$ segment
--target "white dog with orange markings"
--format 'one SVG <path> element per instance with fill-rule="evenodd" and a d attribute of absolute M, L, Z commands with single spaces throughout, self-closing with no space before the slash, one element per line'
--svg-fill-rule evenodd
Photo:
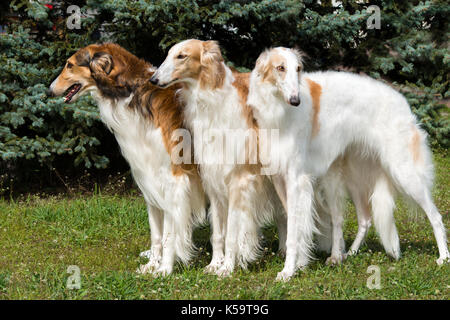
<path fill-rule="evenodd" d="M 211 263 L 207 266 L 206 271 L 222 276 L 230 275 L 238 261 L 243 265 L 257 257 L 259 227 L 276 213 L 282 213 L 277 207 L 278 199 L 275 192 L 271 192 L 272 185 L 268 179 L 260 175 L 258 161 L 250 161 L 257 152 L 245 139 L 246 133 L 257 128 L 251 110 L 246 104 L 249 74 L 235 72 L 225 65 L 218 44 L 213 41 L 202 41 L 193 39 L 178 43 L 171 48 L 166 58 L 150 80 L 153 84 L 164 88 L 177 83 L 181 84 L 180 95 L 185 101 L 184 119 L 193 136 L 194 153 L 198 162 L 203 185 L 211 204 L 210 212 L 213 232 L 211 240 L 213 251 Z M 234 159 L 239 158 L 246 161 L 224 161 L 224 139 L 236 152 Z M 285 217 L 277 215 L 279 225 L 282 230 L 286 228 Z M 281 251 L 286 241 L 280 240 Z M 202 143 L 202 138 L 205 134 L 209 137 Z M 281 238 L 286 231 L 280 230 Z"/>
<path fill-rule="evenodd" d="M 302 56 L 295 50 L 284 48 L 274 48 L 261 54 L 251 75 L 248 103 L 253 109 L 259 128 L 279 128 L 279 144 L 271 148 L 269 156 L 280 164 L 280 173 L 273 181 L 284 191 L 288 223 L 286 250 L 287 256 L 285 268 L 279 275 L 279 279 L 287 279 L 308 262 L 308 249 L 312 247 L 313 220 L 311 210 L 312 176 L 321 179 L 320 188 L 324 188 L 326 201 L 331 214 L 332 226 L 332 260 L 341 261 L 343 256 L 342 211 L 339 206 L 341 184 L 345 184 L 349 189 L 358 211 L 360 229 L 351 250 L 357 250 L 367 231 L 370 219 L 369 205 L 371 201 L 375 226 L 388 253 L 397 258 L 400 254 L 399 241 L 393 218 L 394 200 L 394 190 L 412 200 L 424 210 L 431 223 L 438 246 L 440 256 L 436 263 L 441 264 L 449 259 L 445 228 L 441 216 L 433 202 L 430 191 L 433 178 L 433 166 L 425 132 L 421 130 L 406 100 L 402 95 L 386 85 L 370 78 L 343 72 L 302 73 Z"/>

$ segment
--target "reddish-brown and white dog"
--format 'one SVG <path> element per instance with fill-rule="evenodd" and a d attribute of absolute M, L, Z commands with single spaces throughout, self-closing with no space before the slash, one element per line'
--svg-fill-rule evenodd
<path fill-rule="evenodd" d="M 50 86 L 50 93 L 57 96 L 65 95 L 65 103 L 72 103 L 83 94 L 90 93 L 98 104 L 102 120 L 114 134 L 120 146 L 123 155 L 129 163 L 134 178 L 144 196 L 148 209 L 149 222 L 151 230 L 151 249 L 140 254 L 149 257 L 149 262 L 138 270 L 144 273 L 150 272 L 160 275 L 165 275 L 172 272 L 176 255 L 182 262 L 187 262 L 193 253 L 192 232 L 193 225 L 203 219 L 205 208 L 205 198 L 195 166 L 187 164 L 174 165 L 171 159 L 172 148 L 179 142 L 171 138 L 175 130 L 182 128 L 182 112 L 174 88 L 164 89 L 157 88 L 148 82 L 154 71 L 152 65 L 136 57 L 118 45 L 108 43 L 91 45 L 81 49 L 68 59 L 61 73 Z"/>

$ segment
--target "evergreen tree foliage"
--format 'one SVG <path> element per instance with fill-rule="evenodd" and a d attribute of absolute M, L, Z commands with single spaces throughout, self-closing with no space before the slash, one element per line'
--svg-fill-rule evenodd
<path fill-rule="evenodd" d="M 448 48 L 450 7 L 445 0 L 410 1 L 375 0 L 368 2 L 318 0 L 264 0 L 258 1 L 230 0 L 99 0 L 43 1 L 16 0 L 0 4 L 0 65 L 0 169 L 12 168 L 20 173 L 31 167 L 39 171 L 46 170 L 59 163 L 69 167 L 106 168 L 110 162 L 109 158 L 114 157 L 109 150 L 116 143 L 100 122 L 97 108 L 89 97 L 85 97 L 70 105 L 63 104 L 62 98 L 47 98 L 46 91 L 50 83 L 60 72 L 66 59 L 79 48 L 94 42 L 115 41 L 132 52 L 156 65 L 162 62 L 170 46 L 184 39 L 193 38 L 219 40 L 227 62 L 243 70 L 252 70 L 256 58 L 264 48 L 280 45 L 299 48 L 306 53 L 306 70 L 341 69 L 364 73 L 391 83 L 405 94 L 424 128 L 429 133 L 431 146 L 447 148 L 450 144 L 449 135 L 448 107 L 443 103 L 450 98 L 449 86 L 450 54 Z M 70 5 L 77 5 L 82 12 L 80 29 L 69 29 L 67 23 L 71 13 L 66 12 Z M 366 9 L 370 5 L 377 5 L 381 10 L 381 29 L 367 29 L 367 19 L 374 14 Z"/>

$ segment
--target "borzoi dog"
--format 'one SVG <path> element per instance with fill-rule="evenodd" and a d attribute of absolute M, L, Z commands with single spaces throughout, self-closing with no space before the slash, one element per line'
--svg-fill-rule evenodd
<path fill-rule="evenodd" d="M 355 147 L 350 147 L 331 164 L 326 174 L 318 178 L 315 186 L 316 208 L 320 217 L 318 240 L 318 249 L 327 252 L 331 252 L 331 256 L 327 259 L 326 264 L 339 264 L 346 256 L 356 254 L 365 238 L 371 225 L 372 215 L 370 209 L 370 203 L 374 213 L 375 227 L 378 232 L 387 253 L 395 259 L 400 258 L 400 247 L 393 216 L 388 216 L 383 213 L 393 209 L 395 205 L 394 196 L 394 189 L 390 186 L 385 184 L 386 178 L 379 164 L 371 157 L 367 157 Z M 347 254 L 344 254 L 345 246 L 342 232 L 344 201 L 346 193 L 350 194 L 355 206 L 358 220 L 358 232 Z"/>
<path fill-rule="evenodd" d="M 255 140 L 249 142 L 245 135 L 250 131 L 257 129 L 253 118 L 252 111 L 246 104 L 249 74 L 235 72 L 225 65 L 218 44 L 214 41 L 203 41 L 192 39 L 178 43 L 171 48 L 165 60 L 150 80 L 154 84 L 164 88 L 179 83 L 183 85 L 180 93 L 185 103 L 184 111 L 185 123 L 192 133 L 195 158 L 198 163 L 203 185 L 211 204 L 212 240 L 213 253 L 211 263 L 207 266 L 206 271 L 222 276 L 230 275 L 238 261 L 242 265 L 255 259 L 258 246 L 257 232 L 262 223 L 272 217 L 274 212 L 281 212 L 277 208 L 279 201 L 275 192 L 271 191 L 273 187 L 268 179 L 260 175 L 258 161 L 251 161 L 255 152 Z M 224 160 L 224 149 L 236 151 L 230 162 Z M 278 219 L 280 228 L 286 228 L 285 219 Z M 283 238 L 279 243 L 282 248 L 285 242 Z M 230 148 L 226 148 L 224 144 L 224 140 Z M 234 161 L 238 158 L 245 161 Z M 281 234 L 286 234 L 282 229 Z"/>
<path fill-rule="evenodd" d="M 399 93 L 379 81 L 349 73 L 333 72 L 303 73 L 301 56 L 297 51 L 284 48 L 274 48 L 261 54 L 251 75 L 248 104 L 252 105 L 259 127 L 280 128 L 280 142 L 277 148 L 272 148 L 272 157 L 284 156 L 279 161 L 283 170 L 282 181 L 285 185 L 288 209 L 287 253 L 294 252 L 294 243 L 301 232 L 312 229 L 312 226 L 301 226 L 300 223 L 311 223 L 311 219 L 296 220 L 305 214 L 300 210 L 309 210 L 312 200 L 308 197 L 300 198 L 297 186 L 303 184 L 310 188 L 310 183 L 305 176 L 324 177 L 332 163 L 341 161 L 352 173 L 346 184 L 357 187 L 367 184 L 353 195 L 367 219 L 371 219 L 367 208 L 372 201 L 373 218 L 383 244 L 394 256 L 400 253 L 399 242 L 392 211 L 394 207 L 393 194 L 394 190 L 410 198 L 424 210 L 431 223 L 438 246 L 440 256 L 436 263 L 441 264 L 450 258 L 446 238 L 446 233 L 441 216 L 433 202 L 430 191 L 433 178 L 433 166 L 425 132 L 421 130 L 405 98 Z M 333 227 L 333 246 L 332 257 L 340 260 L 342 246 L 342 212 L 332 194 L 328 194 Z M 309 245 L 304 248 L 298 246 L 297 251 L 300 256 L 295 259 L 297 267 L 303 265 L 304 251 Z M 295 264 L 291 261 L 287 271 L 282 277 L 287 278 L 293 274 Z M 362 159 L 363 163 L 353 171 L 352 161 L 357 164 Z M 362 238 L 366 235 L 362 229 L 357 238 Z M 297 216 L 288 211 L 298 209 Z M 302 236 L 310 241 L 309 233 Z M 342 176 L 328 180 L 340 180 Z"/>
<path fill-rule="evenodd" d="M 175 89 L 160 89 L 147 82 L 154 70 L 151 64 L 139 59 L 116 44 L 89 45 L 78 51 L 68 59 L 62 72 L 50 86 L 50 92 L 57 96 L 65 95 L 65 103 L 72 103 L 83 94 L 91 93 L 99 107 L 102 120 L 114 134 L 120 146 L 123 155 L 129 163 L 133 177 L 142 192 L 146 202 L 151 232 L 151 249 L 140 254 L 149 256 L 149 262 L 138 269 L 142 273 L 153 273 L 157 275 L 166 275 L 172 272 L 176 256 L 182 261 L 187 262 L 193 253 L 192 230 L 194 223 L 200 222 L 205 214 L 205 198 L 195 165 L 174 165 L 171 161 L 171 150 L 177 142 L 172 140 L 172 135 L 175 130 L 182 128 L 182 115 L 181 106 L 175 95 Z"/>

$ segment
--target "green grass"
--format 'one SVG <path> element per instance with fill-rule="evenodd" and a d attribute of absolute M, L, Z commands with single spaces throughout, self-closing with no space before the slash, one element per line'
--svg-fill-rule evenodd
<path fill-rule="evenodd" d="M 210 258 L 209 229 L 205 227 L 195 231 L 195 241 L 202 250 L 190 266 L 177 265 L 174 273 L 166 278 L 154 278 L 150 275 L 140 276 L 134 272 L 145 260 L 138 257 L 139 252 L 148 248 L 150 244 L 145 204 L 142 197 L 105 195 L 96 193 L 90 196 L 58 197 L 27 196 L 14 200 L 0 200 L 0 299 L 7 299 L 449 299 L 450 285 L 450 265 L 437 266 L 438 251 L 430 225 L 424 213 L 410 214 L 403 203 L 399 201 L 395 216 L 400 237 L 403 256 L 399 261 L 394 261 L 385 254 L 375 232 L 371 230 L 361 252 L 345 261 L 341 266 L 325 266 L 325 254 L 318 254 L 316 260 L 305 270 L 300 272 L 288 283 L 279 283 L 274 280 L 284 261 L 273 253 L 278 244 L 276 233 L 272 227 L 265 230 L 265 254 L 258 262 L 251 265 L 248 270 L 238 269 L 231 278 L 221 279 L 202 273 Z M 434 197 L 446 225 L 450 224 L 449 218 L 450 200 L 450 156 L 437 154 L 435 158 L 436 168 L 436 185 L 434 189 Z M 356 219 L 353 206 L 349 204 L 345 230 L 346 245 L 349 246 L 357 231 Z M 366 288 L 367 269 L 371 265 L 379 265 L 381 272 L 381 290 Z M 69 265 L 77 265 L 81 271 L 81 290 L 71 290 L 66 287 L 68 276 L 67 269 Z"/>

